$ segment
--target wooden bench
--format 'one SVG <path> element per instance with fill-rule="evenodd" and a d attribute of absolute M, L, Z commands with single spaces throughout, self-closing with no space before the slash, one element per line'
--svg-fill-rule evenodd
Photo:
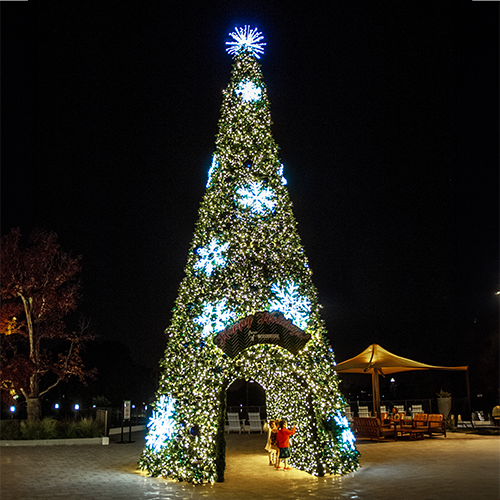
<path fill-rule="evenodd" d="M 354 433 L 356 437 L 375 439 L 379 442 L 387 437 L 393 437 L 396 442 L 397 440 L 397 433 L 396 426 L 392 424 L 383 425 L 376 417 L 354 417 Z"/>

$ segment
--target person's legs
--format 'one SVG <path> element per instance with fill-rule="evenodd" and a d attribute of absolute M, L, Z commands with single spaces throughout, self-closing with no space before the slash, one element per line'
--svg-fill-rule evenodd
<path fill-rule="evenodd" d="M 275 446 L 272 446 L 271 450 L 272 456 L 272 464 L 276 466 L 279 460 L 279 448 Z"/>
<path fill-rule="evenodd" d="M 280 469 L 281 456 L 279 455 L 281 455 L 281 451 L 279 450 L 277 453 L 276 464 L 277 465 L 275 465 L 277 469 Z"/>

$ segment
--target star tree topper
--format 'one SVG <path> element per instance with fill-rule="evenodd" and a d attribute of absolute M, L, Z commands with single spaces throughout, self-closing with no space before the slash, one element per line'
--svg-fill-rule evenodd
<path fill-rule="evenodd" d="M 226 42 L 226 44 L 231 46 L 225 50 L 230 54 L 236 55 L 241 51 L 247 51 L 253 54 L 258 60 L 264 52 L 263 46 L 267 43 L 258 43 L 265 38 L 261 34 L 255 27 L 252 31 L 249 25 L 247 25 L 243 28 L 239 28 L 235 27 L 235 32 L 229 33 L 229 34 L 235 41 Z"/>

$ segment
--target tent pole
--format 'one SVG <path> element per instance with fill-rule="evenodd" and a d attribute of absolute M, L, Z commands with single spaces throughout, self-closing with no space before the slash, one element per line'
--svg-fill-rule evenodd
<path fill-rule="evenodd" d="M 372 382 L 373 404 L 373 408 L 374 416 L 380 419 L 380 398 L 379 377 L 378 372 L 375 367 L 372 371 Z"/>
<path fill-rule="evenodd" d="M 472 422 L 471 400 L 470 393 L 469 373 L 468 368 L 467 367 L 466 372 L 466 378 L 467 394 L 468 400 L 469 416 Z"/>

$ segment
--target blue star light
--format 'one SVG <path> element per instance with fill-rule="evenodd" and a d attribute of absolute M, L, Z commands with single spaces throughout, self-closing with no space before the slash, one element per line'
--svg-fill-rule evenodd
<path fill-rule="evenodd" d="M 201 247 L 196 250 L 196 253 L 201 257 L 194 265 L 194 269 L 203 269 L 208 276 L 211 276 L 216 267 L 222 267 L 226 264 L 227 260 L 224 255 L 229 246 L 229 243 L 225 243 L 220 245 L 216 238 L 213 238 L 210 242 L 207 247 Z"/>
<path fill-rule="evenodd" d="M 300 287 L 291 281 L 287 281 L 283 286 L 276 284 L 272 285 L 271 290 L 277 298 L 270 301 L 269 311 L 281 311 L 285 317 L 293 322 L 298 327 L 303 330 L 305 330 L 310 317 L 311 309 L 311 304 L 309 299 L 300 295 L 298 289 Z"/>
<path fill-rule="evenodd" d="M 272 211 L 276 204 L 274 197 L 274 193 L 272 189 L 268 187 L 265 187 L 263 182 L 257 182 L 255 181 L 250 183 L 248 187 L 240 187 L 236 192 L 239 197 L 236 201 L 245 208 L 249 208 L 254 213 L 261 215 L 268 211 Z"/>
<path fill-rule="evenodd" d="M 249 52 L 259 59 L 260 55 L 264 53 L 264 49 L 262 47 L 266 45 L 266 43 L 257 43 L 264 39 L 261 33 L 257 31 L 257 27 L 250 31 L 250 26 L 248 24 L 243 28 L 239 28 L 235 27 L 235 32 L 229 33 L 229 34 L 235 41 L 226 42 L 226 44 L 231 46 L 225 50 L 230 54 L 236 55 L 241 51 L 247 51 Z"/>
<path fill-rule="evenodd" d="M 220 301 L 215 303 L 205 303 L 203 306 L 203 311 L 201 315 L 194 319 L 194 322 L 202 326 L 202 337 L 205 338 L 212 334 L 212 335 L 224 329 L 228 324 L 233 322 L 235 318 L 233 313 L 227 310 L 227 302 L 225 298 Z"/>
<path fill-rule="evenodd" d="M 146 440 L 146 446 L 157 454 L 161 448 L 166 446 L 168 440 L 172 438 L 174 430 L 175 419 L 174 418 L 174 401 L 172 398 L 162 395 L 159 400 L 147 426 L 149 430 Z"/>
<path fill-rule="evenodd" d="M 253 101 L 260 99 L 262 93 L 262 89 L 254 84 L 253 82 L 249 81 L 242 81 L 238 87 L 236 92 L 241 95 L 244 100 L 248 102 Z"/>

